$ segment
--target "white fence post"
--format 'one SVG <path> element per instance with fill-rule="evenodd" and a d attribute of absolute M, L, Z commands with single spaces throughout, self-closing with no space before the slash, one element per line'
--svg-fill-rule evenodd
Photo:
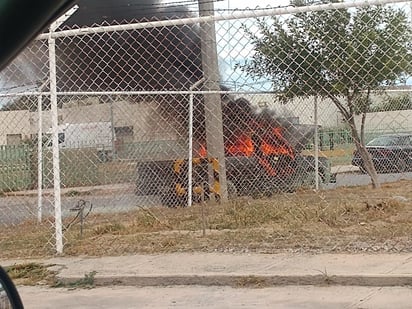
<path fill-rule="evenodd" d="M 62 222 L 61 199 L 60 174 L 60 166 L 58 132 L 58 116 L 57 97 L 56 74 L 56 63 L 55 44 L 55 40 L 52 36 L 53 26 L 50 26 L 50 36 L 48 41 L 49 49 L 50 90 L 51 111 L 52 129 L 52 142 L 53 164 L 54 193 L 55 222 L 56 250 L 59 254 L 63 252 L 63 245 Z"/>
<path fill-rule="evenodd" d="M 42 127 L 43 123 L 42 118 L 42 96 L 41 93 L 38 97 L 38 139 L 37 137 L 38 143 L 38 156 L 37 160 L 38 170 L 38 193 L 37 191 L 38 197 L 38 222 L 41 223 L 42 219 L 42 185 L 43 179 L 42 181 L 43 172 L 42 143 L 43 139 L 42 138 Z"/>
<path fill-rule="evenodd" d="M 314 139 L 315 137 L 314 144 L 314 148 L 315 168 L 315 189 L 319 191 L 319 146 L 318 117 L 318 98 L 316 95 L 314 98 L 314 116 L 315 132 Z"/>
<path fill-rule="evenodd" d="M 193 180 L 193 127 L 193 109 L 194 97 L 193 90 L 197 87 L 202 83 L 204 82 L 204 78 L 202 78 L 194 84 L 189 88 L 190 92 L 189 107 L 189 128 L 188 136 L 189 140 L 188 167 L 188 204 L 187 202 L 188 207 L 192 207 L 192 202 Z"/>
<path fill-rule="evenodd" d="M 50 82 L 51 119 L 52 123 L 52 142 L 53 164 L 54 192 L 55 222 L 56 250 L 59 254 L 63 253 L 63 242 L 62 221 L 61 198 L 60 167 L 59 147 L 58 128 L 58 117 L 57 96 L 56 73 L 56 63 L 55 40 L 52 33 L 71 16 L 79 8 L 75 4 L 68 12 L 52 23 L 49 29 L 48 46 L 49 44 L 49 60 Z"/>

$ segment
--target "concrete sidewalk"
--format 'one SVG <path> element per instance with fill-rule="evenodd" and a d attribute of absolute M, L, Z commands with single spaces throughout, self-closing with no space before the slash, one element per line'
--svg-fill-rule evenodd
<path fill-rule="evenodd" d="M 65 283 L 72 283 L 82 279 L 95 272 L 94 284 L 98 286 L 116 285 L 135 286 L 162 286 L 183 285 L 224 286 L 254 286 L 309 285 L 385 286 L 412 286 L 412 254 L 320 254 L 316 255 L 306 254 L 235 254 L 213 253 L 174 253 L 169 254 L 90 258 L 86 257 L 60 257 L 34 261 L 48 265 L 52 264 L 51 269 L 57 271 L 59 279 Z M 27 261 L 0 261 L 2 265 L 20 264 Z"/>

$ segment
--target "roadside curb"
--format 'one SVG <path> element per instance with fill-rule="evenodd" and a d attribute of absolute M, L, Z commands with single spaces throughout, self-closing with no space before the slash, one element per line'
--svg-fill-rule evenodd
<path fill-rule="evenodd" d="M 284 286 L 294 285 L 299 286 L 312 285 L 319 286 L 378 286 L 382 287 L 401 286 L 412 286 L 412 253 L 396 254 L 385 253 L 377 254 L 301 254 L 289 253 L 267 254 L 250 253 L 246 254 L 220 253 L 171 253 L 163 254 L 93 257 L 56 257 L 47 259 L 31 260 L 5 260 L 0 262 L 4 266 L 31 262 L 42 264 L 50 270 L 61 286 L 75 287 L 88 286 L 177 286 L 181 285 L 249 287 Z"/>
<path fill-rule="evenodd" d="M 292 276 L 274 275 L 256 275 L 252 274 L 246 275 L 206 275 L 190 274 L 188 275 L 162 275 L 158 276 L 154 275 L 124 276 L 100 276 L 96 275 L 93 280 L 93 286 L 136 286 L 140 287 L 161 286 L 187 286 L 191 285 L 202 286 L 220 286 L 243 287 L 256 287 L 287 286 L 291 285 L 296 286 L 314 285 L 317 286 L 358 286 L 383 287 L 404 286 L 412 286 L 412 276 L 406 275 L 372 275 L 368 276 L 362 275 L 330 275 L 325 274 L 313 275 Z M 85 278 L 79 277 L 61 277 L 57 276 L 58 280 L 64 285 L 73 285 Z"/>

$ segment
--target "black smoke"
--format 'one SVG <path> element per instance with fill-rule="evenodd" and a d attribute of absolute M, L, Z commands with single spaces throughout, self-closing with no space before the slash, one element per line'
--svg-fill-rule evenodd
<path fill-rule="evenodd" d="M 111 32 L 58 39 L 58 91 L 144 91 L 186 90 L 203 77 L 201 57 L 201 45 L 198 25 L 183 25 L 177 26 L 141 29 L 129 31 Z M 65 27 L 71 28 L 153 21 L 191 17 L 196 14 L 184 6 L 168 6 L 157 0 L 80 0 L 78 11 L 66 22 Z M 283 119 L 267 109 L 257 113 L 248 100 L 244 99 L 235 100 L 229 96 L 222 96 L 223 126 L 225 141 L 232 140 L 241 134 L 242 130 L 253 129 L 254 124 L 259 123 L 265 131 L 278 126 L 282 126 L 295 147 L 312 134 L 300 132 Z M 184 124 L 188 119 L 188 96 L 154 95 L 155 100 L 160 103 L 163 113 L 167 116 Z M 194 136 L 201 142 L 205 141 L 205 131 L 204 104 L 201 96 L 196 96 L 194 110 Z M 230 90 L 222 86 L 221 90 Z"/>
<path fill-rule="evenodd" d="M 71 27 L 76 26 L 83 27 L 87 26 L 100 25 L 104 23 L 112 24 L 113 23 L 125 23 L 135 21 L 146 21 L 160 19 L 171 18 L 185 15 L 188 10 L 183 6 L 167 6 L 158 0 L 86 0 L 78 0 L 79 9 L 76 12 L 65 24 Z"/>
<path fill-rule="evenodd" d="M 198 26 L 194 25 L 177 26 L 154 28 L 79 36 L 60 39 L 57 43 L 59 53 L 59 91 L 127 91 L 177 90 L 186 89 L 202 77 L 200 45 Z M 156 0 L 136 0 L 132 1 L 118 0 L 81 0 L 79 3 L 80 9 L 67 21 L 66 26 L 71 28 L 102 25 L 108 25 L 182 18 L 194 15 L 185 6 L 167 6 Z"/>

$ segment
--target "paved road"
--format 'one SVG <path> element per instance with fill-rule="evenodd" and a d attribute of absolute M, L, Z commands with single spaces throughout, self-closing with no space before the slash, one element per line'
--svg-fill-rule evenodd
<path fill-rule="evenodd" d="M 128 191 L 124 192 L 118 191 L 116 193 L 100 195 L 98 194 L 70 197 L 66 196 L 62 196 L 62 209 L 63 217 L 69 216 L 76 213 L 70 211 L 77 203 L 81 198 L 93 204 L 93 213 L 105 213 L 124 212 L 137 209 L 141 206 L 159 205 L 160 203 L 158 198 L 151 196 L 146 197 L 138 196 Z M 16 224 L 25 220 L 36 220 L 37 216 L 37 198 L 34 196 L 16 196 L 14 197 L 4 197 L 0 198 L 0 226 L 5 225 Z M 366 185 L 370 183 L 370 176 L 357 172 L 351 173 L 342 173 L 337 175 L 336 183 L 326 185 L 327 190 L 343 186 L 347 186 Z M 400 174 L 380 174 L 379 178 L 382 183 L 397 181 L 401 179 L 412 179 L 412 172 Z M 53 200 L 51 196 L 46 196 L 43 201 L 43 213 L 45 217 L 54 216 Z"/>
<path fill-rule="evenodd" d="M 365 174 L 361 174 L 359 171 L 354 173 L 342 173 L 337 175 L 335 184 L 330 184 L 326 187 L 330 188 L 334 188 L 344 186 L 350 186 L 367 185 L 371 183 L 370 176 Z M 412 171 L 407 173 L 398 173 L 378 174 L 378 177 L 381 183 L 393 182 L 405 179 L 412 180 Z"/>
<path fill-rule="evenodd" d="M 88 208 L 91 202 L 93 213 L 110 213 L 134 210 L 142 206 L 159 205 L 159 201 L 154 197 L 140 197 L 130 193 L 119 193 L 108 195 L 88 195 L 73 197 L 67 197 L 63 196 L 61 201 L 62 205 L 62 213 L 63 217 L 76 215 L 76 212 L 71 211 L 78 203 L 82 198 L 87 202 L 86 207 Z M 17 196 L 15 197 L 6 197 L 0 198 L 0 225 L 16 224 L 25 220 L 37 220 L 37 198 L 30 196 Z M 42 211 L 44 218 L 54 216 L 54 204 L 53 197 L 49 196 L 43 198 Z"/>
<path fill-rule="evenodd" d="M 78 289 L 74 290 L 45 288 L 41 287 L 18 287 L 26 309 L 76 308 L 91 309 L 97 308 L 101 309 L 146 308 L 211 308 L 215 309 L 240 308 L 265 308 L 290 309 L 294 308 L 317 309 L 321 308 L 374 309 L 405 309 L 411 307 L 412 299 L 412 291 L 410 287 L 387 287 L 383 288 L 355 287 L 343 287 L 337 286 L 327 287 L 305 286 L 292 286 L 269 288 L 248 289 L 244 288 L 214 287 L 182 286 L 178 287 L 146 287 L 142 288 L 136 287 L 105 287 L 90 289 Z"/>

